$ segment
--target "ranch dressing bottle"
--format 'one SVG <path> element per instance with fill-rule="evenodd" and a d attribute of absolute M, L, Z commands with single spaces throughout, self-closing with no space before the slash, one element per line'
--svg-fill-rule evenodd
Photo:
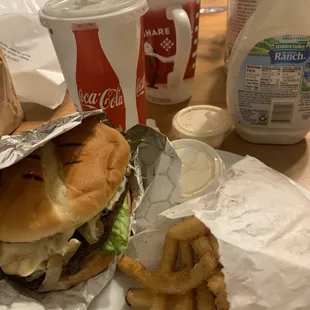
<path fill-rule="evenodd" d="M 310 128 L 310 79 L 308 75 L 310 64 L 310 20 L 309 16 L 310 6 L 310 0 L 262 0 L 254 14 L 250 18 L 240 34 L 233 48 L 228 68 L 227 91 L 227 102 L 229 110 L 234 118 L 237 132 L 243 139 L 255 143 L 282 144 L 293 144 L 299 142 L 308 132 Z"/>
<path fill-rule="evenodd" d="M 255 11 L 257 7 L 261 0 L 229 0 L 228 5 L 227 31 L 225 47 L 225 61 L 226 65 L 229 60 L 233 46 L 239 34 L 248 20 Z M 272 1 L 274 0 L 269 0 Z"/>

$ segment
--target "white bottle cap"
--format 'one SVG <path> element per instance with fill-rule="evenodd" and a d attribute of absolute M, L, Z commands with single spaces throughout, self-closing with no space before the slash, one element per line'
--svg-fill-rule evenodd
<path fill-rule="evenodd" d="M 208 144 L 213 147 L 219 147 L 223 141 L 227 132 L 232 128 L 232 122 L 227 112 L 220 108 L 212 106 L 206 105 L 199 105 L 197 106 L 192 106 L 181 110 L 177 113 L 173 119 L 173 125 L 174 129 L 178 132 L 180 138 L 196 139 L 204 142 Z"/>
<path fill-rule="evenodd" d="M 183 202 L 200 196 L 208 193 L 216 189 L 217 185 L 216 179 L 224 173 L 224 165 L 218 153 L 210 146 L 200 141 L 191 139 L 180 139 L 172 142 L 172 145 L 180 158 L 182 163 L 181 182 L 182 194 L 181 198 L 178 202 Z"/>

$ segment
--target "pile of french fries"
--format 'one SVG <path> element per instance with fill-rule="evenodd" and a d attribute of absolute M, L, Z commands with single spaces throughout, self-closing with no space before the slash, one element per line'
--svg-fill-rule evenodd
<path fill-rule="evenodd" d="M 161 261 L 156 271 L 151 271 L 134 259 L 128 256 L 123 256 L 118 265 L 118 269 L 125 274 L 135 279 L 143 288 L 132 288 L 127 291 L 126 298 L 127 304 L 135 309 L 146 310 L 144 309 L 157 310 L 228 310 L 230 306 L 228 301 L 224 279 L 219 261 L 218 242 L 207 227 L 200 221 L 194 217 L 186 218 L 171 228 L 167 233 L 164 244 Z"/>

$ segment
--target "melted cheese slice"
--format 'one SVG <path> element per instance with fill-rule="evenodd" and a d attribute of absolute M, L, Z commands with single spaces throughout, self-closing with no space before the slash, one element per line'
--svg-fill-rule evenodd
<path fill-rule="evenodd" d="M 113 196 L 111 200 L 109 202 L 106 208 L 105 209 L 109 210 L 113 210 L 116 203 L 117 202 L 124 191 L 126 187 L 127 181 L 128 181 L 127 177 L 124 177 L 122 182 L 120 186 Z"/>
<path fill-rule="evenodd" d="M 38 269 L 42 262 L 47 260 L 55 254 L 59 254 L 63 255 L 65 253 L 68 246 L 68 241 L 73 234 L 75 230 L 72 230 L 33 242 L 29 243 L 0 243 L 0 266 L 5 273 L 10 274 L 19 275 L 23 277 L 28 276 Z"/>
<path fill-rule="evenodd" d="M 100 220 L 101 214 L 99 214 L 96 216 L 88 222 L 81 226 L 78 230 L 90 244 L 93 244 L 97 242 L 102 234 L 104 233 L 104 228 L 100 230 Z M 108 210 L 111 211 L 114 209 L 115 205 L 124 191 L 126 187 L 127 179 L 128 178 L 124 177 L 122 182 L 116 193 L 113 196 L 104 210 Z"/>

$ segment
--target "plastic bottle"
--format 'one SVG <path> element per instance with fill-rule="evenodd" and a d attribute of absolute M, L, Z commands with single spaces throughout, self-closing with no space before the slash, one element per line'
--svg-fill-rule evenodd
<path fill-rule="evenodd" d="M 310 18 L 309 14 L 310 0 L 262 0 L 257 9 L 245 25 L 233 48 L 228 68 L 227 91 L 227 100 L 228 108 L 236 123 L 236 131 L 243 139 L 255 143 L 280 144 L 293 144 L 301 141 L 310 129 L 310 87 L 308 83 L 307 71 L 310 63 L 309 51 L 310 39 Z"/>
<path fill-rule="evenodd" d="M 233 46 L 239 34 L 248 20 L 255 11 L 257 7 L 261 0 L 231 0 L 227 3 L 229 4 L 228 8 L 227 29 L 227 33 L 225 47 L 225 62 L 227 66 L 229 60 Z"/>

